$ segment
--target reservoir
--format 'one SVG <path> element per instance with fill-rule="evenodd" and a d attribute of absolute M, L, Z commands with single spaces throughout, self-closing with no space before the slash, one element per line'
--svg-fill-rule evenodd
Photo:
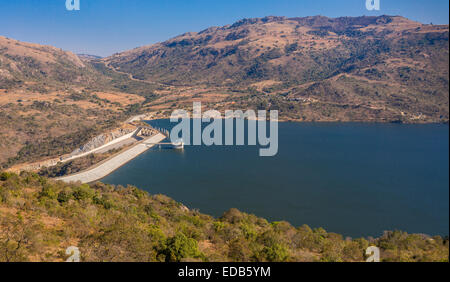
<path fill-rule="evenodd" d="M 273 157 L 260 157 L 258 146 L 185 146 L 184 150 L 172 150 L 161 146 L 155 146 L 100 181 L 111 184 L 134 185 L 153 194 L 164 194 L 191 208 L 218 218 L 231 207 L 274 221 L 287 221 L 296 227 L 306 224 L 313 228 L 322 227 L 328 231 L 352 237 L 381 236 L 384 230 L 396 230 L 433 235 L 449 235 L 449 125 L 360 124 L 356 123 L 285 123 L 279 122 L 279 153 Z M 167 120 L 148 121 L 152 126 L 170 129 L 174 125 Z"/>

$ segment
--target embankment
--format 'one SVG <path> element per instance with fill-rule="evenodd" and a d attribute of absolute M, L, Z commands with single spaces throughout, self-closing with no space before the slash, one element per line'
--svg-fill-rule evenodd
<path fill-rule="evenodd" d="M 57 179 L 66 182 L 75 182 L 79 181 L 83 183 L 88 183 L 96 181 L 106 176 L 125 164 L 166 138 L 163 134 L 158 134 L 153 136 L 125 151 L 93 168 L 83 172 L 72 175 L 62 177 Z"/>

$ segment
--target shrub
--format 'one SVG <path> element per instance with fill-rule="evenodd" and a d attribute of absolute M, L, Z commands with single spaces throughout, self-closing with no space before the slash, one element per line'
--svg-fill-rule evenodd
<path fill-rule="evenodd" d="M 251 224 L 242 223 L 240 227 L 244 236 L 247 240 L 253 240 L 257 237 L 257 233 L 254 227 L 255 226 L 249 225 Z"/>
<path fill-rule="evenodd" d="M 112 204 L 106 197 L 102 196 L 101 197 L 96 195 L 95 197 L 94 195 L 93 201 L 95 204 L 103 206 L 103 208 L 107 209 L 111 209 L 113 205 Z"/>
<path fill-rule="evenodd" d="M 5 181 L 9 179 L 13 174 L 8 172 L 4 172 L 0 173 L 0 179 L 1 181 Z"/>
<path fill-rule="evenodd" d="M 143 199 L 148 196 L 148 193 L 147 192 L 142 190 L 135 187 L 132 187 L 132 192 L 134 196 L 138 199 Z"/>
<path fill-rule="evenodd" d="M 41 199 L 42 198 L 56 199 L 57 198 L 57 194 L 56 193 L 52 187 L 47 185 L 48 186 L 44 186 L 42 190 L 39 194 L 39 198 Z"/>
<path fill-rule="evenodd" d="M 95 195 L 95 191 L 88 186 L 90 185 L 84 184 L 74 189 L 73 195 L 75 199 L 81 201 L 79 200 L 91 199 Z"/>
<path fill-rule="evenodd" d="M 72 198 L 72 194 L 71 191 L 65 190 L 63 190 L 58 193 L 58 197 L 57 198 L 58 202 L 62 203 L 66 203 L 67 202 Z"/>
<path fill-rule="evenodd" d="M 262 254 L 265 259 L 270 262 L 284 262 L 288 259 L 289 255 L 288 249 L 284 245 L 277 243 L 274 244 L 270 246 L 265 246 L 262 251 Z"/>
<path fill-rule="evenodd" d="M 216 221 L 213 223 L 214 229 L 216 232 L 220 232 L 222 230 L 226 227 L 225 223 L 220 221 Z"/>
<path fill-rule="evenodd" d="M 241 262 L 245 262 L 249 261 L 250 257 L 249 249 L 248 247 L 243 240 L 236 239 L 236 240 L 231 241 L 229 244 L 228 257 L 234 261 Z"/>
<path fill-rule="evenodd" d="M 185 258 L 200 258 L 201 254 L 198 248 L 198 242 L 192 238 L 188 238 L 182 233 L 178 233 L 173 237 L 169 238 L 166 243 L 166 247 L 163 252 L 166 257 L 166 262 L 178 262 Z"/>
<path fill-rule="evenodd" d="M 361 246 L 359 242 L 355 241 L 349 241 L 351 242 L 346 242 L 346 243 L 342 251 L 343 259 L 345 261 L 362 261 L 364 258 L 364 250 L 368 248 L 361 248 Z"/>
<path fill-rule="evenodd" d="M 227 221 L 234 224 L 235 223 L 237 223 L 243 220 L 244 215 L 238 210 L 234 208 L 233 208 L 228 211 L 224 213 L 224 214 L 221 218 L 222 220 Z"/>

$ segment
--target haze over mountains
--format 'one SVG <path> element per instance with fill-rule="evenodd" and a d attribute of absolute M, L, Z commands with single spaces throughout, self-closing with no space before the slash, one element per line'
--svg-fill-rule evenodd
<path fill-rule="evenodd" d="M 448 122 L 449 58 L 448 25 L 426 25 L 397 16 L 328 18 L 318 16 L 302 18 L 269 17 L 256 19 L 245 19 L 224 27 L 212 27 L 200 32 L 189 32 L 164 42 L 138 48 L 105 58 L 87 55 L 78 56 L 53 47 L 27 43 L 0 37 L 0 120 L 2 127 L 0 138 L 3 154 L 0 154 L 0 163 L 20 152 L 21 157 L 8 163 L 20 162 L 56 154 L 49 144 L 58 144 L 70 134 L 81 136 L 62 143 L 66 151 L 72 150 L 101 130 L 111 127 L 128 116 L 145 111 L 168 113 L 177 108 L 190 108 L 193 101 L 201 101 L 206 107 L 221 110 L 230 108 L 279 110 L 281 119 L 301 121 L 363 121 L 421 123 L 428 122 Z M 96 124 L 97 130 L 89 131 Z"/>

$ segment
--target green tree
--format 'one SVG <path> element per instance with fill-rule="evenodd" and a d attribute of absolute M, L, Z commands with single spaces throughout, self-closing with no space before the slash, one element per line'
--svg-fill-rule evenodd
<path fill-rule="evenodd" d="M 274 245 L 264 247 L 262 251 L 262 253 L 265 259 L 270 262 L 284 262 L 288 259 L 289 255 L 288 249 L 283 245 L 278 243 L 272 244 Z"/>
<path fill-rule="evenodd" d="M 166 257 L 166 262 L 178 262 L 186 258 L 197 258 L 201 257 L 201 253 L 198 248 L 198 242 L 191 238 L 186 237 L 183 233 L 178 233 L 172 237 L 167 240 L 166 247 L 163 252 Z"/>

